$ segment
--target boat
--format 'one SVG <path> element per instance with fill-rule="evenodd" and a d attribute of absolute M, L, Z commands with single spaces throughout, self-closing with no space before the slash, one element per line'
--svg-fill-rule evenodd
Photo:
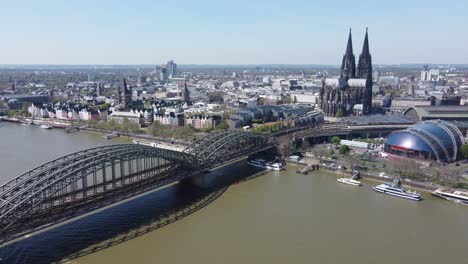
<path fill-rule="evenodd" d="M 254 160 L 249 160 L 248 163 L 249 164 L 253 166 L 263 168 L 275 170 L 279 171 L 284 169 L 284 165 L 282 163 L 274 162 L 267 162 L 266 160 L 262 159 L 252 159 Z"/>
<path fill-rule="evenodd" d="M 40 127 L 43 129 L 52 129 L 52 126 L 50 126 L 46 124 L 42 124 Z"/>
<path fill-rule="evenodd" d="M 105 136 L 106 139 L 111 139 L 117 137 L 121 136 L 120 135 L 120 133 L 116 132 L 114 132 Z"/>
<path fill-rule="evenodd" d="M 268 162 L 266 163 L 267 169 L 270 169 L 279 171 L 284 169 L 284 165 L 282 163 L 276 162 Z"/>
<path fill-rule="evenodd" d="M 350 178 L 341 178 L 337 179 L 338 182 L 351 185 L 356 186 L 360 186 L 362 185 L 361 182 L 358 181 Z"/>
<path fill-rule="evenodd" d="M 421 196 L 419 193 L 406 191 L 403 187 L 402 188 L 401 182 L 398 178 L 393 181 L 394 182 L 381 184 L 373 187 L 374 190 L 378 192 L 403 198 L 418 201 L 422 200 Z"/>
<path fill-rule="evenodd" d="M 434 196 L 451 201 L 456 203 L 468 205 L 468 193 L 467 191 L 463 191 L 452 189 L 444 188 L 440 188 L 435 190 L 431 193 Z"/>

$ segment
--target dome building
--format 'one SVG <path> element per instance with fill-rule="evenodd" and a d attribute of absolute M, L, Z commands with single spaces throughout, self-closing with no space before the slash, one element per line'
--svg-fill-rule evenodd
<path fill-rule="evenodd" d="M 460 156 L 460 148 L 464 141 L 462 133 L 456 126 L 449 122 L 441 120 L 429 120 L 418 123 L 407 129 L 394 132 L 388 136 L 383 149 L 388 153 L 406 157 L 432 160 L 436 160 L 440 162 L 448 163 L 456 161 Z"/>

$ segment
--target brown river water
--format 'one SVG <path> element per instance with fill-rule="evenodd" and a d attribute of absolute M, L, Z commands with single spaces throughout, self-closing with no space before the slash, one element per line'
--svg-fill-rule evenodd
<path fill-rule="evenodd" d="M 250 167 L 244 161 L 219 169 L 213 188 L 202 189 L 187 183 L 178 184 L 145 195 L 1 248 L 0 253 L 1 263 L 44 263 L 57 262 L 91 264 L 98 263 L 256 263 L 347 263 L 351 264 L 374 263 L 390 264 L 399 263 L 468 263 L 468 207 L 435 198 L 424 192 L 424 201 L 417 202 L 389 196 L 374 192 L 371 188 L 376 182 L 364 181 L 364 186 L 358 187 L 343 185 L 336 182 L 337 176 L 323 172 L 302 175 L 295 172 L 297 167 L 290 165 L 283 172 L 267 172 Z M 98 134 L 83 132 L 66 134 L 63 130 L 43 130 L 37 127 L 0 123 L 0 184 L 38 165 L 71 152 L 98 145 L 131 142 L 123 137 L 107 141 Z"/>

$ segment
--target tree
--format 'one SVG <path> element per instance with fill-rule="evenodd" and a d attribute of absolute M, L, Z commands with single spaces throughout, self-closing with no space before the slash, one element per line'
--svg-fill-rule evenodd
<path fill-rule="evenodd" d="M 131 122 L 130 122 L 128 118 L 124 118 L 123 121 L 122 125 L 122 129 L 124 132 L 128 132 L 133 130 L 133 126 Z"/>
<path fill-rule="evenodd" d="M 261 106 L 265 105 L 265 98 L 263 97 L 259 97 L 257 100 L 257 104 Z"/>
<path fill-rule="evenodd" d="M 346 155 L 343 160 L 345 165 L 346 165 L 346 167 L 352 170 L 357 164 L 358 161 L 355 156 L 351 155 Z"/>
<path fill-rule="evenodd" d="M 461 146 L 461 152 L 464 158 L 467 159 L 468 159 L 468 144 L 465 144 Z"/>
<path fill-rule="evenodd" d="M 152 125 L 150 130 L 152 135 L 155 136 L 159 135 L 160 129 L 161 131 L 161 126 L 159 121 L 157 120 L 155 120 Z"/>
<path fill-rule="evenodd" d="M 220 123 L 221 124 L 219 124 L 214 128 L 218 130 L 223 130 L 227 129 L 228 126 L 227 123 L 226 119 L 223 118 Z"/>
<path fill-rule="evenodd" d="M 112 119 L 107 123 L 107 127 L 112 130 L 117 130 L 119 128 L 119 124 L 113 119 Z"/>
<path fill-rule="evenodd" d="M 21 114 L 24 116 L 28 116 L 29 112 L 28 111 L 29 104 L 25 102 L 22 104 Z"/>
<path fill-rule="evenodd" d="M 286 96 L 288 97 L 283 98 L 283 103 L 285 104 L 289 104 L 293 102 L 293 100 L 291 96 Z"/>
<path fill-rule="evenodd" d="M 16 112 L 10 109 L 7 109 L 5 112 L 6 116 L 9 117 L 14 117 L 18 114 Z"/>
<path fill-rule="evenodd" d="M 330 142 L 335 145 L 338 146 L 336 145 L 340 144 L 341 139 L 337 136 L 333 136 L 332 138 L 331 136 Z"/>
<path fill-rule="evenodd" d="M 335 117 L 339 117 L 337 118 L 343 117 L 344 113 L 343 115 L 343 110 L 342 109 L 338 109 L 335 115 Z"/>
<path fill-rule="evenodd" d="M 108 110 L 110 106 L 110 104 L 109 103 L 105 103 L 100 106 L 100 110 Z"/>
<path fill-rule="evenodd" d="M 341 145 L 339 151 L 340 154 L 342 155 L 346 155 L 350 150 L 349 146 L 345 145 Z"/>
<path fill-rule="evenodd" d="M 323 145 L 318 145 L 314 147 L 313 146 L 312 152 L 319 160 L 320 162 L 322 158 L 322 157 L 326 155 L 327 153 L 326 147 Z"/>

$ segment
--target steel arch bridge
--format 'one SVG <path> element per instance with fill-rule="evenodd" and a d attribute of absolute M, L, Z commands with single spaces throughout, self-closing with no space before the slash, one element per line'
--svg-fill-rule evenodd
<path fill-rule="evenodd" d="M 273 138 L 267 136 L 238 131 L 224 131 L 211 133 L 195 142 L 183 151 L 176 151 L 135 144 L 124 144 L 101 146 L 73 153 L 48 162 L 21 175 L 0 186 L 0 241 L 15 234 L 27 232 L 46 225 L 56 223 L 88 212 L 158 187 L 187 178 L 198 172 L 216 167 L 237 158 L 266 150 L 275 146 Z"/>

